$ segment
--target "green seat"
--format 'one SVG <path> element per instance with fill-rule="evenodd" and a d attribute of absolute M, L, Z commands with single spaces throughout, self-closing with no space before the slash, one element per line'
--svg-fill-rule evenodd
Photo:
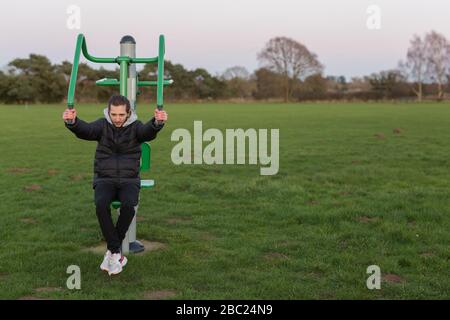
<path fill-rule="evenodd" d="M 141 144 L 141 148 L 142 152 L 141 156 L 140 173 L 148 171 L 150 169 L 151 157 L 151 148 L 149 144 L 145 142 Z M 141 180 L 141 189 L 146 189 L 154 187 L 155 183 L 154 180 Z M 114 209 L 118 209 L 121 205 L 120 201 L 116 200 L 111 203 L 111 205 Z"/>

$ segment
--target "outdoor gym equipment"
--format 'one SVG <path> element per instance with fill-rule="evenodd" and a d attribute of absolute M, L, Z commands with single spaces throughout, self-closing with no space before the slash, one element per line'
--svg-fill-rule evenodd
<path fill-rule="evenodd" d="M 69 85 L 67 103 L 68 109 L 74 109 L 75 91 L 78 73 L 79 60 L 81 53 L 88 60 L 95 63 L 117 63 L 120 67 L 120 80 L 106 78 L 96 81 L 96 85 L 103 86 L 119 86 L 121 95 L 125 96 L 129 99 L 132 110 L 137 110 L 136 97 L 138 93 L 137 88 L 147 86 L 157 86 L 157 107 L 159 110 L 163 109 L 163 92 L 164 86 L 172 84 L 174 80 L 164 80 L 164 66 L 165 40 L 163 35 L 159 35 L 159 51 L 158 56 L 149 58 L 136 58 L 136 43 L 133 37 L 128 35 L 123 37 L 120 42 L 120 56 L 113 58 L 101 58 L 92 56 L 88 53 L 86 41 L 83 34 L 78 34 L 74 58 Z M 125 238 L 122 244 L 122 252 L 125 253 L 131 252 L 136 253 L 144 250 L 144 246 L 140 242 L 136 240 L 136 218 L 138 205 L 136 208 L 136 215 L 131 223 Z M 156 81 L 139 81 L 136 69 L 136 63 L 145 64 L 150 64 L 157 63 L 157 77 Z M 150 169 L 150 163 L 151 149 L 149 143 L 143 143 L 141 147 L 142 149 L 140 172 L 146 171 Z M 150 188 L 154 186 L 154 180 L 141 180 L 141 188 Z M 120 215 L 120 201 L 112 201 L 112 207 L 118 210 Z"/>

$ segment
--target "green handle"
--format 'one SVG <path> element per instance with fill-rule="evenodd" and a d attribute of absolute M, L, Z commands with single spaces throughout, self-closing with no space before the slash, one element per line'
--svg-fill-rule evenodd
<path fill-rule="evenodd" d="M 88 60 L 92 62 L 99 63 L 117 63 L 116 58 L 101 58 L 93 56 L 88 53 L 87 46 L 85 38 L 83 34 L 79 34 L 77 38 L 75 53 L 74 58 L 74 62 L 72 66 L 71 76 L 69 85 L 67 103 L 69 109 L 72 109 L 74 105 L 74 100 L 76 84 L 78 71 L 79 61 L 81 52 L 83 53 L 84 57 Z"/>
<path fill-rule="evenodd" d="M 95 63 L 120 63 L 120 94 L 127 97 L 127 81 L 129 64 L 134 63 L 158 63 L 158 68 L 157 81 L 138 81 L 138 86 L 150 86 L 157 85 L 157 107 L 160 111 L 163 107 L 163 87 L 172 83 L 172 80 L 164 80 L 164 65 L 165 43 L 164 35 L 159 35 L 159 52 L 158 57 L 148 58 L 132 58 L 125 56 L 121 56 L 114 58 L 102 58 L 93 56 L 88 53 L 86 41 L 83 34 L 79 34 L 77 40 L 68 91 L 67 104 L 69 109 L 73 109 L 74 105 L 75 93 L 78 71 L 80 55 L 83 53 L 84 57 L 88 60 Z M 117 85 L 117 80 L 111 81 L 114 79 L 106 79 L 106 81 L 101 80 L 96 83 L 99 85 Z"/>
<path fill-rule="evenodd" d="M 159 46 L 158 65 L 157 86 L 157 108 L 160 110 L 164 109 L 163 108 L 163 103 L 164 71 L 164 64 L 165 44 L 165 40 L 163 35 L 159 35 Z"/>

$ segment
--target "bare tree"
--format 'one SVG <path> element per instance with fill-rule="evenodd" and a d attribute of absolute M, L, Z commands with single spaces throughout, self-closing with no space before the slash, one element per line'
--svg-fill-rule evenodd
<path fill-rule="evenodd" d="M 414 35 L 410 42 L 410 47 L 408 48 L 406 62 L 400 61 L 399 67 L 404 75 L 407 79 L 413 82 L 413 90 L 417 97 L 418 101 L 422 101 L 423 93 L 423 84 L 426 79 L 427 72 L 428 68 L 427 53 L 425 40 L 418 36 L 419 35 Z"/>
<path fill-rule="evenodd" d="M 228 96 L 232 98 L 247 99 L 252 97 L 252 93 L 256 88 L 255 80 L 251 79 L 251 75 L 245 67 L 239 66 L 227 68 L 220 78 L 225 82 L 227 88 L 226 93 Z"/>
<path fill-rule="evenodd" d="M 258 55 L 258 60 L 269 69 L 282 75 L 284 79 L 284 98 L 285 102 L 288 102 L 294 88 L 293 87 L 299 80 L 303 80 L 309 75 L 321 73 L 323 69 L 322 65 L 318 60 L 316 55 L 312 53 L 302 44 L 292 39 L 285 37 L 276 37 L 271 39 L 270 39 L 264 48 Z"/>
<path fill-rule="evenodd" d="M 427 63 L 427 71 L 431 80 L 437 83 L 438 87 L 438 100 L 442 100 L 444 96 L 444 87 L 447 81 L 447 76 L 450 71 L 450 45 L 449 41 L 445 37 L 445 36 L 434 31 L 432 31 L 425 36 L 426 49 Z"/>
<path fill-rule="evenodd" d="M 250 74 L 245 67 L 239 66 L 235 66 L 227 69 L 226 69 L 222 75 L 222 78 L 226 80 L 229 80 L 237 78 L 245 80 L 247 80 L 250 78 Z"/>

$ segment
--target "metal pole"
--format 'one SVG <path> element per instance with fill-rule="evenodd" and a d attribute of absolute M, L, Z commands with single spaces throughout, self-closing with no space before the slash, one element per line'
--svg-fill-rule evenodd
<path fill-rule="evenodd" d="M 137 78 L 136 65 L 126 63 L 127 67 L 128 75 L 126 81 L 126 95 L 130 102 L 131 107 L 134 112 L 136 105 L 137 83 Z M 136 218 L 138 206 L 135 206 L 135 215 L 131 223 L 127 232 L 127 235 L 124 240 L 129 242 L 129 251 L 135 253 L 140 252 L 144 250 L 143 244 L 136 239 L 136 230 L 137 226 L 136 222 Z M 120 45 L 120 56 L 127 56 L 131 58 L 136 58 L 136 42 L 132 36 L 127 35 L 121 38 Z M 122 83 L 125 79 L 121 77 L 121 89 L 125 84 Z M 121 73 L 124 72 L 122 65 L 125 63 L 121 62 Z M 122 244 L 123 249 L 127 250 L 126 245 Z"/>
<path fill-rule="evenodd" d="M 134 110 L 136 106 L 137 81 L 136 64 L 131 64 L 128 66 L 127 87 L 127 97 L 130 101 L 131 107 Z M 120 42 L 120 56 L 127 56 L 131 58 L 136 58 L 136 42 L 132 36 L 127 35 L 122 38 Z"/>

